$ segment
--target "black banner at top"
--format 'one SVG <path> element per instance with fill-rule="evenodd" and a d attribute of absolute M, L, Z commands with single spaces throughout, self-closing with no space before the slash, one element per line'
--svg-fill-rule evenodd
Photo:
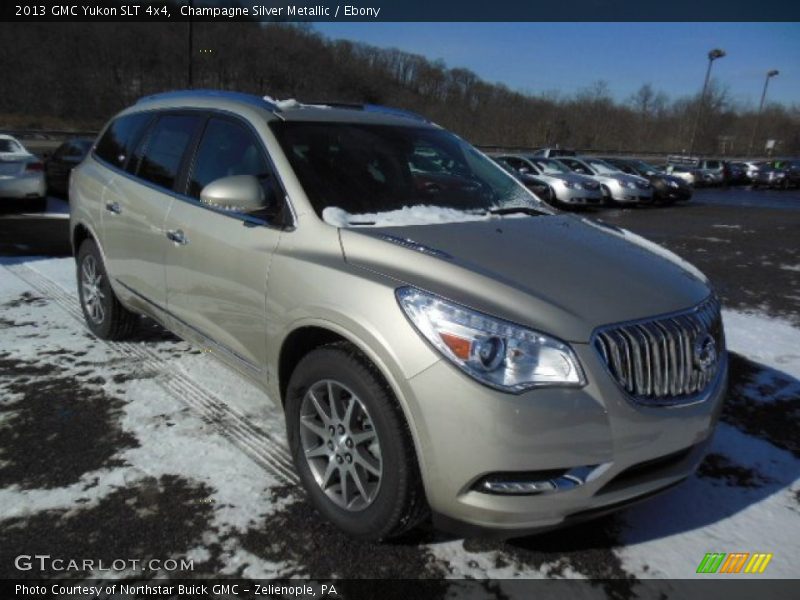
<path fill-rule="evenodd" d="M 38 1 L 6 0 L 0 4 L 0 18 L 7 22 L 112 21 L 132 22 L 225 21 L 239 20 L 298 22 L 330 21 L 393 22 L 469 22 L 556 21 L 592 22 L 646 21 L 677 22 L 684 21 L 741 22 L 800 21 L 800 3 L 796 0 L 632 0 L 571 0 L 564 2 L 549 0 L 438 0 L 313 0 L 308 2 L 285 0 L 141 0 Z"/>

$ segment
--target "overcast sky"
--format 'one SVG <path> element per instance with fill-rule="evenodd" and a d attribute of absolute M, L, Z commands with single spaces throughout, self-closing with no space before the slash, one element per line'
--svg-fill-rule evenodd
<path fill-rule="evenodd" d="M 754 105 L 759 101 L 766 71 L 777 68 L 782 73 L 770 82 L 768 100 L 800 104 L 800 23 L 315 23 L 314 28 L 329 37 L 356 40 L 383 47 L 395 47 L 433 59 L 442 59 L 450 67 L 466 67 L 487 80 L 501 82 L 512 88 L 535 94 L 554 91 L 569 95 L 597 80 L 606 80 L 616 98 L 624 100 L 646 81 L 673 97 L 697 93 L 702 86 L 709 50 L 716 47 L 724 48 L 729 55 L 714 62 L 711 77 L 728 86 L 736 102 Z"/>

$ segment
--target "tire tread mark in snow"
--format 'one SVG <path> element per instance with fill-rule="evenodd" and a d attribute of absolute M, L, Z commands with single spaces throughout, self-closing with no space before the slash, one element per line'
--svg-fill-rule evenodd
<path fill-rule="evenodd" d="M 96 338 L 116 353 L 128 358 L 138 359 L 146 369 L 152 369 L 161 374 L 155 380 L 163 389 L 212 423 L 222 435 L 262 468 L 275 476 L 282 482 L 295 485 L 298 480 L 283 440 L 276 439 L 263 429 L 251 423 L 245 414 L 201 387 L 180 371 L 167 371 L 162 357 L 156 352 L 146 347 L 128 342 L 107 342 Z M 40 293 L 51 298 L 74 319 L 83 324 L 84 318 L 77 299 L 58 284 L 32 268 L 21 264 L 3 266 L 9 271 Z"/>

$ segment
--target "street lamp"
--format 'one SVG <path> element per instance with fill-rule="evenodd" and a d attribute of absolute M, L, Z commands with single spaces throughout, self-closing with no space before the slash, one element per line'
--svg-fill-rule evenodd
<path fill-rule="evenodd" d="M 751 155 L 752 149 L 755 139 L 759 123 L 765 100 L 768 85 L 770 78 L 778 75 L 779 71 L 775 69 L 767 71 L 759 107 L 748 148 L 747 156 Z"/>
<path fill-rule="evenodd" d="M 708 65 L 700 100 L 700 104 L 697 111 L 689 147 L 689 156 L 691 157 L 693 153 L 697 128 L 705 102 L 705 98 L 710 76 L 711 68 L 714 60 L 721 58 L 726 56 L 726 52 L 718 47 L 708 52 Z"/>
<path fill-rule="evenodd" d="M 187 88 L 191 89 L 193 86 L 193 12 L 193 0 L 189 0 L 188 42 L 188 51 L 187 56 L 188 60 L 187 65 Z"/>

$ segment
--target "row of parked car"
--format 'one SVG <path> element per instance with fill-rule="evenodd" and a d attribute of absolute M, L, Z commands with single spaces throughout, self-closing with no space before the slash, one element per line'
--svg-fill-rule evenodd
<path fill-rule="evenodd" d="M 494 152 L 489 155 L 499 164 L 547 202 L 563 206 L 584 206 L 650 204 L 667 204 L 690 200 L 694 187 L 742 185 L 783 189 L 800 186 L 800 159 L 778 159 L 767 161 L 729 161 L 714 159 L 687 159 L 683 157 L 669 157 L 666 164 L 656 165 L 634 158 L 579 156 L 575 151 L 551 148 L 543 148 L 531 152 L 515 153 Z"/>
<path fill-rule="evenodd" d="M 681 157 L 669 157 L 667 163 L 661 167 L 664 171 L 680 177 L 695 187 L 706 186 L 739 185 L 783 189 L 800 186 L 800 160 L 783 158 L 761 161 L 729 161 L 714 159 L 688 159 Z"/>
<path fill-rule="evenodd" d="M 599 206 L 607 204 L 626 205 L 661 203 L 671 203 L 689 200 L 692 195 L 692 187 L 688 182 L 643 161 L 631 159 L 584 157 L 575 155 L 565 156 L 545 156 L 540 152 L 509 154 L 502 153 L 492 154 L 492 158 L 548 203 L 564 206 Z"/>

